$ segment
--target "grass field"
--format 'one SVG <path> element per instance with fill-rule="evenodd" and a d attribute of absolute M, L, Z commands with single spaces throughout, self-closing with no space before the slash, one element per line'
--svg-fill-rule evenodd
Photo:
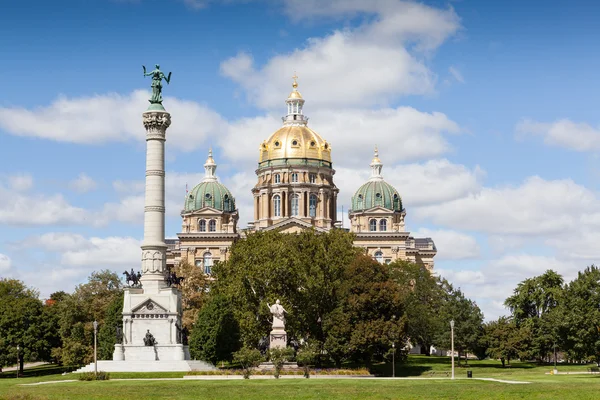
<path fill-rule="evenodd" d="M 154 374 L 113 373 L 110 381 L 53 383 L 35 386 L 24 386 L 20 384 L 56 380 L 75 379 L 74 374 L 32 376 L 18 379 L 10 378 L 11 374 L 1 374 L 0 385 L 0 399 L 151 399 L 315 399 L 499 399 L 597 399 L 600 391 L 600 375 L 583 374 L 577 375 L 546 375 L 552 370 L 552 366 L 540 366 L 524 363 L 515 363 L 509 368 L 502 369 L 499 361 L 471 361 L 469 367 L 456 368 L 456 380 L 446 379 L 444 372 L 450 371 L 450 362 L 447 357 L 409 357 L 409 362 L 395 366 L 397 376 L 430 378 L 431 372 L 435 372 L 434 377 L 443 377 L 443 379 L 398 380 L 384 379 L 323 379 L 207 381 L 189 380 L 115 380 L 125 378 L 181 377 L 183 373 Z M 472 370 L 474 378 L 485 377 L 507 380 L 532 382 L 519 385 L 476 380 L 466 378 L 466 370 Z M 559 372 L 587 372 L 587 366 L 574 365 L 559 365 Z M 380 365 L 375 368 L 375 373 L 384 374 L 391 369 L 391 365 Z M 52 367 L 36 368 L 28 373 L 53 373 Z"/>

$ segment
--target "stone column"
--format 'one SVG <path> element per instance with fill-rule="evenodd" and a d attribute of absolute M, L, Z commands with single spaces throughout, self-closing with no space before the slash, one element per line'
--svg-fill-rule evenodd
<path fill-rule="evenodd" d="M 146 174 L 144 220 L 144 238 L 141 246 L 142 252 L 142 282 L 144 293 L 153 294 L 159 293 L 160 289 L 166 287 L 164 276 L 166 265 L 165 222 L 165 185 L 164 148 L 166 137 L 166 131 L 171 123 L 170 114 L 161 107 L 152 106 L 143 115 L 143 123 L 147 133 L 146 138 L 147 145 L 146 162 Z"/>

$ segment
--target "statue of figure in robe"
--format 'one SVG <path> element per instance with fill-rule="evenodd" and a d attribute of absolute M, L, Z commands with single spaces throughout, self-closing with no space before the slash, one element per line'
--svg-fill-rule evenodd
<path fill-rule="evenodd" d="M 273 317 L 272 328 L 284 328 L 285 324 L 285 318 L 284 313 L 288 313 L 281 304 L 279 299 L 277 299 L 275 304 L 271 305 L 267 302 L 267 305 Z"/>
<path fill-rule="evenodd" d="M 143 70 L 144 76 L 152 76 L 152 85 L 151 83 L 152 91 L 152 95 L 148 102 L 155 104 L 162 104 L 162 82 L 163 78 L 169 85 L 171 76 L 171 72 L 166 76 L 160 69 L 160 64 L 155 64 L 155 70 L 150 72 L 146 72 L 146 68 L 147 67 L 143 66 Z"/>

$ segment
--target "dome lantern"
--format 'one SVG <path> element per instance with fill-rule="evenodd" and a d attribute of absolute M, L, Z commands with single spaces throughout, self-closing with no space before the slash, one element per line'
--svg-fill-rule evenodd
<path fill-rule="evenodd" d="M 371 174 L 370 181 L 383 180 L 383 178 L 381 174 L 381 172 L 383 165 L 378 156 L 378 149 L 375 145 L 374 156 L 370 165 L 371 167 Z"/>
<path fill-rule="evenodd" d="M 294 73 L 293 80 L 294 80 L 292 86 L 293 90 L 290 94 L 286 100 L 287 108 L 287 115 L 282 118 L 284 125 L 306 125 L 309 119 L 303 115 L 303 105 L 305 101 L 299 91 L 297 90 L 298 86 L 297 80 L 298 76 Z"/>
<path fill-rule="evenodd" d="M 209 149 L 209 154 L 207 159 L 204 165 L 205 171 L 205 176 L 202 182 L 215 181 L 217 180 L 215 173 L 217 168 L 217 165 L 214 160 L 212 156 L 212 149 L 213 148 Z"/>

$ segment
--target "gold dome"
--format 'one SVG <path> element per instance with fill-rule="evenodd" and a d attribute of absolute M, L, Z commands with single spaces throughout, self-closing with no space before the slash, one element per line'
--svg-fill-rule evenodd
<path fill-rule="evenodd" d="M 285 125 L 270 136 L 271 137 L 262 143 L 260 147 L 260 157 L 259 162 L 278 159 L 295 158 L 301 158 L 316 159 L 331 162 L 331 145 L 326 141 L 317 133 L 305 125 Z"/>

